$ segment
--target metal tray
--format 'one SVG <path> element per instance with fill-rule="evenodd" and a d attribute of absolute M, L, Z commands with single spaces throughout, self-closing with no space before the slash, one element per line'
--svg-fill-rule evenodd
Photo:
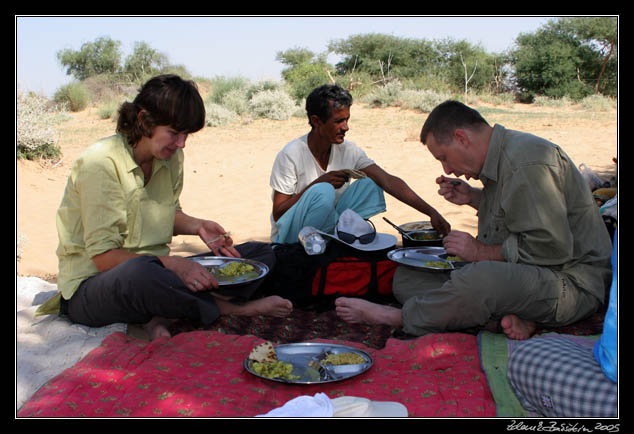
<path fill-rule="evenodd" d="M 386 254 L 388 258 L 400 264 L 436 272 L 444 272 L 453 271 L 456 267 L 453 262 L 447 260 L 441 257 L 441 255 L 446 255 L 445 249 L 441 247 L 409 247 L 392 250 Z M 447 267 L 437 267 L 428 265 L 428 262 L 441 262 L 447 264 Z"/>
<path fill-rule="evenodd" d="M 459 261 L 448 259 L 449 258 L 457 256 L 458 255 L 452 255 L 445 253 L 438 256 L 441 257 L 439 258 L 446 260 L 451 263 L 452 263 L 455 268 L 460 268 L 470 263 L 469 261 Z"/>
<path fill-rule="evenodd" d="M 352 347 L 343 345 L 322 343 L 293 343 L 274 346 L 278 360 L 293 364 L 293 370 L 291 375 L 300 377 L 296 379 L 270 378 L 255 373 L 252 368 L 252 361 L 247 357 L 244 361 L 244 368 L 251 374 L 264 379 L 273 381 L 294 384 L 317 384 L 341 381 L 362 374 L 371 368 L 374 362 L 372 357 L 365 351 Z M 320 362 L 329 354 L 339 354 L 342 353 L 355 353 L 361 355 L 366 363 L 345 365 L 328 365 Z"/>
<path fill-rule="evenodd" d="M 192 257 L 187 259 L 197 262 L 206 268 L 215 277 L 218 282 L 219 286 L 223 286 L 240 285 L 252 282 L 261 278 L 268 274 L 269 270 L 268 266 L 261 262 L 249 259 L 243 258 L 208 256 L 202 257 Z M 224 276 L 219 274 L 219 270 L 223 267 L 234 262 L 242 262 L 254 266 L 254 271 L 238 276 Z"/>

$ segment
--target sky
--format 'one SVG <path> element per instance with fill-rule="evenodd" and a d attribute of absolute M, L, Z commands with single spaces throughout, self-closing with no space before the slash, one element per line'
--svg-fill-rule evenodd
<path fill-rule="evenodd" d="M 516 37 L 521 33 L 532 33 L 554 17 L 543 16 L 250 16 L 15 16 L 15 64 L 16 86 L 51 97 L 59 87 L 74 80 L 57 61 L 57 53 L 64 49 L 80 50 L 83 44 L 104 36 L 121 42 L 122 60 L 131 53 L 135 42 L 146 42 L 154 49 L 167 55 L 171 64 L 184 65 L 194 77 L 239 76 L 255 81 L 266 79 L 280 80 L 280 73 L 286 66 L 275 60 L 277 52 L 295 48 L 306 48 L 317 54 L 325 52 L 330 42 L 358 34 L 379 33 L 405 38 L 432 40 L 451 38 L 481 45 L 489 53 L 501 52 L 513 47 Z M 337 57 L 333 55 L 327 59 L 331 63 L 336 63 Z"/>

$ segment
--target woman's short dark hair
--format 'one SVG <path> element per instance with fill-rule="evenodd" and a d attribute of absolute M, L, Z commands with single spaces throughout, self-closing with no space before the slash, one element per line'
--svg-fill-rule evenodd
<path fill-rule="evenodd" d="M 203 128 L 205 121 L 205 110 L 203 101 L 194 82 L 172 74 L 167 74 L 154 77 L 143 85 L 133 102 L 126 102 L 120 105 L 116 131 L 125 136 L 129 145 L 134 145 L 140 141 L 142 137 L 151 137 L 156 126 L 169 126 L 179 132 L 193 133 Z M 141 111 L 142 122 L 138 122 L 138 116 Z"/>
<path fill-rule="evenodd" d="M 473 127 L 477 127 L 488 124 L 480 113 L 460 102 L 452 100 L 448 100 L 440 104 L 434 108 L 427 118 L 421 130 L 420 139 L 422 143 L 426 143 L 428 135 L 431 132 L 438 143 L 449 143 L 455 130 L 459 128 Z"/>
<path fill-rule="evenodd" d="M 317 115 L 322 122 L 326 122 L 332 114 L 332 109 L 337 109 L 343 107 L 350 107 L 353 101 L 352 97 L 348 91 L 336 85 L 327 84 L 315 88 L 309 95 L 306 100 L 306 110 L 309 120 L 312 115 Z"/>

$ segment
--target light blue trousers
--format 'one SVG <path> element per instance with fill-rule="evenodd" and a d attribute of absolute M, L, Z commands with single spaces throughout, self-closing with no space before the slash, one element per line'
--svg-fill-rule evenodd
<path fill-rule="evenodd" d="M 295 204 L 276 222 L 277 234 L 273 243 L 292 243 L 298 241 L 298 233 L 304 226 L 312 226 L 326 233 L 333 233 L 339 215 L 346 209 L 351 209 L 362 217 L 366 219 L 386 210 L 385 198 L 383 190 L 369 178 L 364 178 L 351 183 L 339 200 L 335 205 L 335 189 L 330 183 L 318 183 L 309 188 Z"/>

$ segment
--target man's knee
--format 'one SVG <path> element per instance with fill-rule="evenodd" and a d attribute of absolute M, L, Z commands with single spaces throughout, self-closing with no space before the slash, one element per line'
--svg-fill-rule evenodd
<path fill-rule="evenodd" d="M 304 194 L 304 196 L 311 201 L 311 204 L 318 206 L 326 205 L 331 207 L 334 206 L 336 195 L 335 189 L 330 183 L 323 182 L 312 185 Z"/>

